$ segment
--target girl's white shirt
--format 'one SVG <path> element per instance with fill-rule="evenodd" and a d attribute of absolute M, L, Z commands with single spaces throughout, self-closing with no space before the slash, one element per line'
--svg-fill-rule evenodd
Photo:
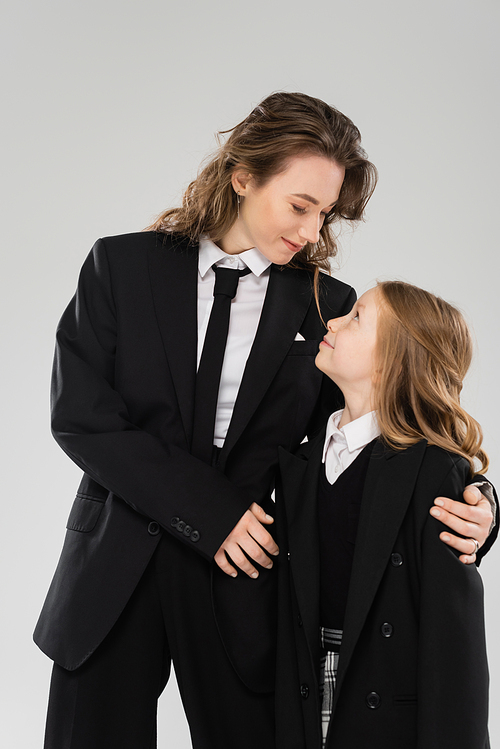
<path fill-rule="evenodd" d="M 341 474 L 355 459 L 367 444 L 380 435 L 380 430 L 376 416 L 376 412 L 372 411 L 350 422 L 342 427 L 338 428 L 344 408 L 333 413 L 329 418 L 327 426 L 323 451 L 323 461 L 328 482 L 332 485 Z"/>

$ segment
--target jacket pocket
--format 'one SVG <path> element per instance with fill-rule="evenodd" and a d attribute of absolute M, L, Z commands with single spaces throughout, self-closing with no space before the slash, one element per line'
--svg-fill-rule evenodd
<path fill-rule="evenodd" d="M 97 522 L 104 505 L 106 499 L 85 495 L 78 493 L 74 501 L 67 523 L 67 529 L 82 532 L 89 532 L 93 530 Z"/>
<path fill-rule="evenodd" d="M 320 340 L 312 339 L 308 340 L 300 341 L 294 341 L 291 345 L 287 355 L 292 355 L 297 356 L 305 355 L 310 356 L 318 354 Z"/>
<path fill-rule="evenodd" d="M 415 706 L 417 703 L 417 694 L 411 694 L 409 695 L 398 695 L 393 697 L 393 701 L 395 705 L 400 706 Z"/>

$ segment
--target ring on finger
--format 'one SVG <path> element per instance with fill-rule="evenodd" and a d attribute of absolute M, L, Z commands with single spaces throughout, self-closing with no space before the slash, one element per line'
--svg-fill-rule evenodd
<path fill-rule="evenodd" d="M 477 553 L 480 547 L 479 542 L 476 540 L 478 539 L 470 538 L 468 540 L 472 541 L 474 545 L 474 550 L 471 552 L 470 553 L 471 556 Z"/>

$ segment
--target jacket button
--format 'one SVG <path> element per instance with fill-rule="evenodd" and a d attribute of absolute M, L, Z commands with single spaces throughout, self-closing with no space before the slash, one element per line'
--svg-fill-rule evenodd
<path fill-rule="evenodd" d="M 297 623 L 299 627 L 301 627 L 303 626 L 303 622 L 301 617 L 299 614 L 297 617 Z"/>
<path fill-rule="evenodd" d="M 177 517 L 175 516 L 171 518 L 171 526 L 175 528 L 180 521 L 179 517 Z"/>
<path fill-rule="evenodd" d="M 192 528 L 190 525 L 186 525 L 184 529 L 183 534 L 187 537 L 189 537 L 191 534 L 193 529 Z"/>
<path fill-rule="evenodd" d="M 158 523 L 153 521 L 151 522 L 150 522 L 147 529 L 149 534 L 153 536 L 157 535 L 160 531 L 160 527 Z"/>
<path fill-rule="evenodd" d="M 394 631 L 394 630 L 393 626 L 389 623 L 388 624 L 387 622 L 382 624 L 381 629 L 381 633 L 384 637 L 388 638 L 392 636 Z"/>
<path fill-rule="evenodd" d="M 304 683 L 300 687 L 300 694 L 303 699 L 307 699 L 309 695 L 309 689 L 308 685 Z"/>
<path fill-rule="evenodd" d="M 365 699 L 367 706 L 371 709 L 378 709 L 381 703 L 381 699 L 378 693 L 374 692 L 370 692 Z"/>
<path fill-rule="evenodd" d="M 191 541 L 196 543 L 200 538 L 200 533 L 196 530 L 195 530 L 191 533 L 190 538 Z"/>
<path fill-rule="evenodd" d="M 182 520 L 178 522 L 176 528 L 178 532 L 182 533 L 184 530 L 186 526 L 186 525 L 185 521 L 182 521 Z"/>
<path fill-rule="evenodd" d="M 401 554 L 396 552 L 391 555 L 391 563 L 394 567 L 398 567 L 402 565 L 403 563 L 403 558 Z"/>

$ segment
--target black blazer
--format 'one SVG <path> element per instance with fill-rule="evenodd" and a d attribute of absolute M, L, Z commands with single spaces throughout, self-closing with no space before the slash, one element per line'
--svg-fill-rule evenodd
<path fill-rule="evenodd" d="M 401 452 L 390 451 L 377 440 L 370 459 L 363 496 L 345 622 L 331 727 L 327 745 L 336 749 L 417 749 L 484 749 L 489 746 L 487 727 L 488 676 L 483 617 L 483 587 L 476 566 L 461 564 L 456 553 L 438 538 L 444 526 L 428 514 L 435 497 L 441 495 L 460 500 L 470 472 L 466 460 L 423 441 Z M 325 433 L 300 449 L 297 456 L 280 449 L 280 480 L 276 492 L 281 545 L 277 687 L 278 749 L 317 749 L 321 746 L 319 714 L 319 566 L 317 522 L 317 487 Z"/>
<path fill-rule="evenodd" d="M 64 313 L 58 328 L 52 391 L 54 436 L 66 453 L 83 469 L 84 475 L 71 511 L 63 551 L 35 632 L 35 641 L 51 658 L 67 669 L 76 669 L 95 650 L 119 616 L 141 576 L 164 530 L 209 561 L 250 504 L 255 500 L 272 513 L 270 494 L 273 488 L 278 445 L 293 451 L 339 400 L 339 394 L 313 365 L 324 330 L 313 298 L 312 273 L 273 266 L 258 331 L 248 360 L 220 461 L 222 470 L 215 470 L 190 455 L 196 365 L 198 248 L 185 241 L 174 242 L 164 235 L 148 232 L 107 238 L 97 241 L 82 269 L 76 294 Z M 242 573 L 235 580 L 227 576 L 213 563 L 213 600 L 219 628 L 232 662 L 246 684 L 256 690 L 270 690 L 273 681 L 274 573 L 264 572 L 255 582 Z M 324 320 L 348 313 L 356 297 L 352 287 L 322 275 L 320 301 Z M 294 341 L 299 330 L 306 340 Z"/>

